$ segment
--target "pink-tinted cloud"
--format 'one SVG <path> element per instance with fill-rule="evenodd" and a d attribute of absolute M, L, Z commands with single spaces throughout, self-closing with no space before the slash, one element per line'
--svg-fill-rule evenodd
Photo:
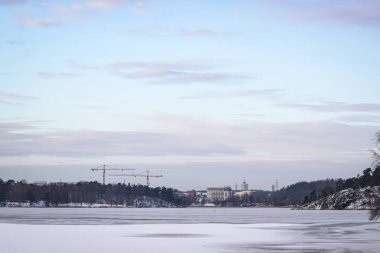
<path fill-rule="evenodd" d="M 339 24 L 379 26 L 380 24 L 380 2 L 377 0 L 345 0 L 325 1 L 315 0 L 317 1 L 301 0 L 286 0 L 282 1 L 270 0 L 265 0 L 264 3 L 283 8 L 282 13 L 286 16 L 295 19 L 309 20 Z"/>
<path fill-rule="evenodd" d="M 376 26 L 380 25 L 380 2 L 368 1 L 358 1 L 352 2 L 347 3 L 342 2 L 338 5 L 330 6 L 326 8 L 319 8 L 311 10 L 306 10 L 300 13 L 299 17 L 307 19 L 318 20 L 324 20 L 333 22 L 339 24 L 350 24 L 367 25 Z"/>
<path fill-rule="evenodd" d="M 29 15 L 31 14 L 25 15 L 21 14 L 17 19 L 20 24 L 27 27 L 43 27 L 56 26 L 61 25 L 67 22 L 72 20 L 73 17 L 82 19 L 83 18 L 87 18 L 92 14 L 98 12 L 105 11 L 122 5 L 126 5 L 130 7 L 131 11 L 135 11 L 131 8 L 137 5 L 142 9 L 145 5 L 146 1 L 130 0 L 87 0 L 83 1 L 74 1 L 70 3 L 60 2 L 59 1 L 55 2 L 43 2 L 35 6 L 40 7 L 45 16 L 50 18 L 42 18 L 35 14 Z M 8 0 L 0 2 L 0 5 L 21 4 L 27 2 L 25 1 L 17 0 L 12 3 L 10 3 L 14 1 L 6 1 Z"/>
<path fill-rule="evenodd" d="M 106 10 L 121 4 L 126 1 L 118 0 L 89 0 L 91 1 L 79 2 L 75 2 L 71 4 L 67 5 L 45 5 L 46 8 L 58 14 L 65 15 L 74 15 L 76 16 L 85 14 L 89 12 Z"/>
<path fill-rule="evenodd" d="M 139 62 L 118 62 L 120 63 L 109 64 L 106 68 L 110 74 L 125 78 L 136 79 L 145 79 L 161 84 L 184 84 L 188 83 L 211 82 L 240 81 L 247 79 L 247 77 L 240 75 L 236 75 L 228 73 L 211 72 L 210 70 L 211 66 L 203 65 L 190 62 L 159 63 Z"/>
<path fill-rule="evenodd" d="M 28 27 L 47 27 L 58 26 L 62 24 L 59 20 L 54 19 L 50 18 L 37 18 L 30 16 L 23 16 L 25 17 L 20 17 L 18 18 L 18 22 L 22 25 Z"/>
<path fill-rule="evenodd" d="M 205 99 L 209 98 L 222 99 L 228 98 L 245 97 L 263 97 L 270 98 L 275 99 L 273 98 L 278 98 L 279 93 L 280 93 L 284 90 L 278 89 L 251 89 L 249 90 L 242 90 L 226 92 L 209 92 L 196 95 L 182 97 L 182 99 Z"/>
<path fill-rule="evenodd" d="M 323 103 L 314 104 L 296 103 L 289 103 L 277 104 L 278 106 L 296 108 L 320 112 L 379 112 L 380 110 L 380 104 L 376 103 L 352 103 L 332 102 L 327 102 Z"/>
<path fill-rule="evenodd" d="M 74 16 L 81 17 L 90 13 L 94 12 L 103 11 L 114 8 L 124 5 L 128 6 L 133 13 L 140 14 L 145 14 L 148 12 L 148 8 L 145 6 L 147 1 L 131 0 L 87 0 L 85 1 L 75 1 L 69 4 L 54 4 L 46 3 L 42 5 L 47 9 L 52 12 L 62 16 Z"/>

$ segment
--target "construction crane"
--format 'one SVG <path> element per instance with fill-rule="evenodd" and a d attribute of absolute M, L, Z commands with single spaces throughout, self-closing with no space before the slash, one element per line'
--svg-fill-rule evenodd
<path fill-rule="evenodd" d="M 91 169 L 93 172 L 96 171 L 102 171 L 103 173 L 103 185 L 105 185 L 106 171 L 113 170 L 125 171 L 126 170 L 134 170 L 136 169 L 128 168 L 106 168 L 106 165 L 104 164 L 95 168 L 91 168 Z"/>
<path fill-rule="evenodd" d="M 146 179 L 146 186 L 150 187 L 150 178 L 154 177 L 156 178 L 163 177 L 163 175 L 154 175 L 150 174 L 149 170 L 146 171 L 146 172 L 138 174 L 110 174 L 110 176 L 122 176 L 126 177 L 128 176 L 141 177 L 145 177 Z"/>

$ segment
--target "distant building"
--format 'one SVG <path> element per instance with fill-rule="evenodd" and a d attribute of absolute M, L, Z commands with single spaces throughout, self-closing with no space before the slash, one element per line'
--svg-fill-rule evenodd
<path fill-rule="evenodd" d="M 47 185 L 47 181 L 37 181 L 32 184 L 38 186 L 43 186 Z"/>
<path fill-rule="evenodd" d="M 248 197 L 252 195 L 252 191 L 248 191 L 250 190 L 246 191 L 240 191 L 234 192 L 234 196 L 237 197 L 241 198 L 246 197 Z"/>
<path fill-rule="evenodd" d="M 249 189 L 249 187 L 245 180 L 245 177 L 244 180 L 242 184 L 241 185 L 241 191 L 248 191 Z"/>
<path fill-rule="evenodd" d="M 276 191 L 276 188 L 274 184 L 272 186 L 272 192 Z"/>
<path fill-rule="evenodd" d="M 209 202 L 222 201 L 226 200 L 232 197 L 232 191 L 231 187 L 214 187 L 212 188 L 207 188 L 207 199 Z"/>
<path fill-rule="evenodd" d="M 192 198 L 194 198 L 198 195 L 197 194 L 195 190 L 190 190 L 192 191 L 183 192 L 184 196 Z"/>

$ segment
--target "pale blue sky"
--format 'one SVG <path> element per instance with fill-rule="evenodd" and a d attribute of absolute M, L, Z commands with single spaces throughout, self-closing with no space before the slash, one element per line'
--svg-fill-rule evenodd
<path fill-rule="evenodd" d="M 56 1 L 0 0 L 0 178 L 57 181 L 100 180 L 100 175 L 90 173 L 89 168 L 105 163 L 151 170 L 165 177 L 152 183 L 186 189 L 213 186 L 233 185 L 245 176 L 252 188 L 269 189 L 277 177 L 283 185 L 303 180 L 354 176 L 370 165 L 369 153 L 375 131 L 380 130 L 380 2 L 375 0 L 310 0 L 209 1 L 113 0 Z"/>

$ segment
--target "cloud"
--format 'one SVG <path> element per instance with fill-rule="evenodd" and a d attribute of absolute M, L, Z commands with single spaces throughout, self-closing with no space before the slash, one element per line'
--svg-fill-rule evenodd
<path fill-rule="evenodd" d="M 92 14 L 106 11 L 113 8 L 124 5 L 128 6 L 133 13 L 138 13 L 147 12 L 148 9 L 145 3 L 149 1 L 133 0 L 84 0 L 80 1 L 72 1 L 68 3 L 63 3 L 59 1 L 45 1 L 34 6 L 38 8 L 38 15 L 34 14 L 19 14 L 17 18 L 18 23 L 26 27 L 43 27 L 60 26 L 67 22 L 70 22 L 75 18 L 83 20 L 85 18 L 91 17 Z M 0 5 L 17 5 L 24 4 L 28 1 L 17 0 L 13 1 L 3 0 Z M 44 15 L 46 17 L 40 17 L 40 15 Z"/>
<path fill-rule="evenodd" d="M 42 72 L 38 72 L 37 75 L 42 78 L 68 78 L 77 77 L 82 75 L 81 73 L 71 72 L 55 72 L 46 71 Z"/>
<path fill-rule="evenodd" d="M 227 35 L 232 33 L 225 33 L 210 29 L 203 28 L 201 29 L 176 29 L 168 27 L 155 24 L 139 28 L 129 30 L 130 35 L 140 36 L 163 37 L 213 37 Z"/>
<path fill-rule="evenodd" d="M 7 40 L 7 43 L 10 45 L 18 46 L 21 45 L 25 45 L 26 43 L 26 41 L 22 40 L 15 40 L 11 39 L 13 40 Z"/>
<path fill-rule="evenodd" d="M 23 5 L 28 3 L 28 0 L 0 0 L 0 5 L 10 6 L 13 5 Z"/>
<path fill-rule="evenodd" d="M 49 27 L 58 26 L 62 24 L 61 22 L 55 19 L 49 18 L 37 18 L 33 16 L 19 16 L 18 18 L 18 22 L 22 25 L 26 27 Z"/>
<path fill-rule="evenodd" d="M 185 158 L 212 162 L 219 161 L 255 161 L 259 160 L 276 161 L 295 161 L 300 160 L 340 162 L 348 162 L 354 159 L 370 162 L 368 150 L 372 145 L 373 134 L 379 129 L 375 127 L 356 125 L 357 126 L 325 122 L 283 123 L 257 122 L 243 126 L 217 122 L 203 121 L 176 115 L 161 114 L 150 118 L 159 127 L 149 131 L 118 131 L 70 130 L 35 131 L 30 124 L 14 123 L 0 123 L 0 135 L 2 140 L 0 144 L 1 156 L 29 156 L 84 157 L 126 156 L 139 158 L 146 157 L 169 157 L 175 161 Z"/>
<path fill-rule="evenodd" d="M 189 37 L 197 37 L 210 36 L 214 36 L 221 35 L 221 33 L 214 30 L 206 29 L 190 30 L 184 29 L 180 31 L 179 35 Z"/>
<path fill-rule="evenodd" d="M 303 109 L 312 111 L 323 112 L 379 112 L 380 110 L 380 104 L 376 103 L 353 103 L 331 102 L 323 102 L 325 103 L 311 104 L 293 103 L 289 103 L 277 104 L 277 106 Z"/>
<path fill-rule="evenodd" d="M 149 156 L 180 155 L 206 155 L 240 154 L 245 152 L 236 147 L 224 143 L 217 139 L 209 138 L 207 143 L 193 137 L 178 133 L 143 131 L 138 132 L 132 131 L 116 132 L 87 130 L 67 131 L 53 131 L 47 132 L 37 131 L 25 131 L 19 132 L 19 130 L 28 130 L 31 126 L 18 124 L 14 130 L 11 124 L 0 124 L 0 136 L 2 136 L 2 141 L 0 147 L 2 151 L 0 156 L 19 156 L 36 155 L 59 156 L 81 157 L 92 156 L 122 156 L 120 155 Z"/>
<path fill-rule="evenodd" d="M 56 5 L 44 4 L 45 8 L 51 10 L 51 11 L 61 15 L 68 15 L 79 16 L 94 11 L 101 11 L 109 9 L 122 4 L 126 2 L 125 1 L 119 0 L 89 0 L 91 1 L 77 2 L 67 5 Z"/>
<path fill-rule="evenodd" d="M 336 23 L 341 24 L 348 24 L 367 25 L 376 26 L 380 25 L 380 3 L 377 1 L 340 1 L 340 3 L 335 5 L 324 8 L 321 7 L 314 10 L 307 10 L 299 15 L 304 18 L 315 20 L 325 20 Z"/>
<path fill-rule="evenodd" d="M 285 12 L 288 17 L 295 19 L 318 21 L 327 22 L 337 24 L 355 25 L 378 26 L 380 25 L 380 2 L 376 0 L 347 0 L 325 1 L 292 0 L 282 1 L 276 1 L 272 0 L 265 2 L 278 6 L 285 7 Z"/>
<path fill-rule="evenodd" d="M 150 1 L 144 0 L 89 0 L 85 1 L 77 1 L 73 3 L 64 5 L 65 4 L 56 4 L 44 3 L 43 5 L 45 9 L 60 16 L 64 18 L 68 16 L 83 17 L 88 17 L 89 14 L 96 12 L 106 11 L 107 10 L 125 5 L 129 7 L 130 11 L 138 15 L 145 15 L 150 12 L 146 4 L 146 3 Z"/>
<path fill-rule="evenodd" d="M 163 26 L 155 24 L 151 24 L 153 25 L 149 25 L 142 27 L 129 30 L 129 34 L 136 36 L 162 37 L 214 37 L 221 36 L 230 35 L 233 33 L 222 32 L 211 29 L 204 28 L 196 29 L 191 29 L 181 28 L 183 29 L 172 28 L 167 26 Z"/>
<path fill-rule="evenodd" d="M 20 106 L 25 104 L 23 103 L 27 100 L 37 100 L 37 97 L 32 96 L 24 95 L 19 94 L 11 93 L 0 92 L 0 103 L 6 105 L 15 105 Z"/>
<path fill-rule="evenodd" d="M 346 116 L 341 116 L 334 119 L 335 120 L 341 122 L 353 123 L 360 124 L 380 124 L 380 115 L 344 115 Z"/>
<path fill-rule="evenodd" d="M 209 92 L 197 95 L 182 97 L 182 99 L 205 99 L 210 98 L 221 99 L 227 98 L 248 97 L 256 97 L 277 98 L 279 94 L 284 90 L 280 89 L 251 89 L 249 90 L 243 90 L 224 92 Z"/>
<path fill-rule="evenodd" d="M 205 82 L 216 82 L 237 81 L 241 81 L 248 78 L 248 77 L 226 73 L 222 73 L 209 71 L 211 66 L 202 65 L 189 62 L 160 63 L 138 62 L 120 62 L 118 63 L 109 64 L 105 69 L 112 75 L 132 79 L 146 79 L 155 83 L 172 84 L 181 84 Z"/>

